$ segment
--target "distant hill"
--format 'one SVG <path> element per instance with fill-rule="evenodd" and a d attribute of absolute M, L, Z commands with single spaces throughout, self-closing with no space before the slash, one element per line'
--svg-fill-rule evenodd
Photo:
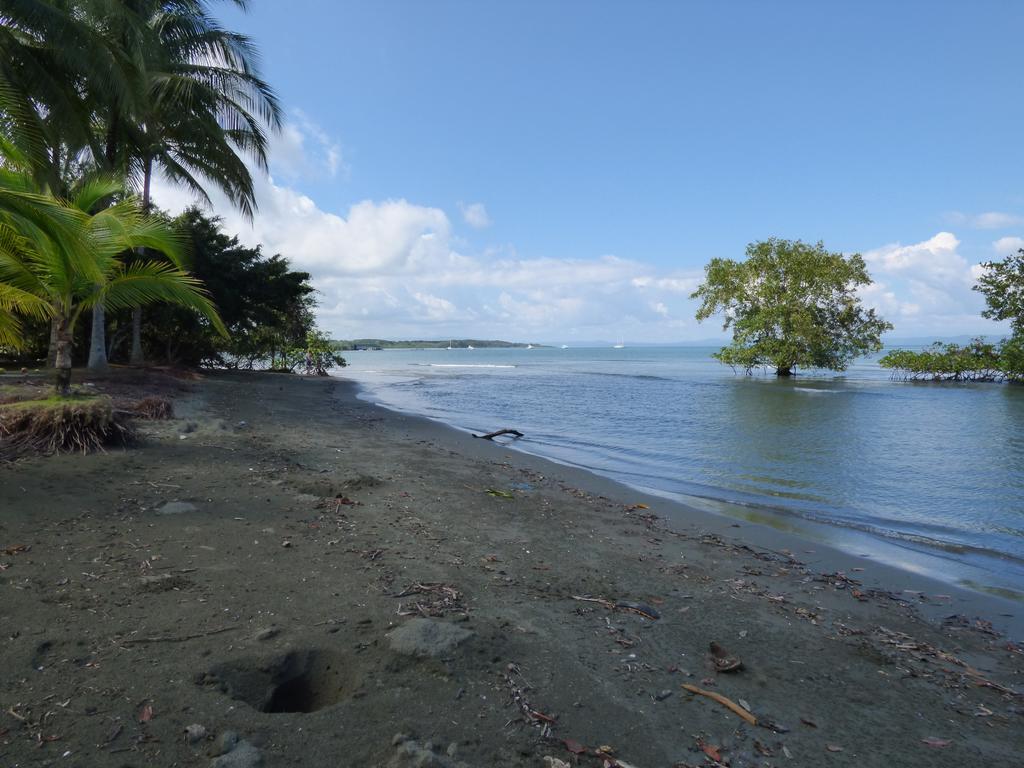
<path fill-rule="evenodd" d="M 525 348 L 529 346 L 538 347 L 544 345 L 512 342 L 497 340 L 465 339 L 439 340 L 401 340 L 397 341 L 380 339 L 355 339 L 353 340 L 333 340 L 332 344 L 339 350 L 374 349 L 436 349 L 459 348 L 463 349 L 471 346 L 475 348 Z"/>

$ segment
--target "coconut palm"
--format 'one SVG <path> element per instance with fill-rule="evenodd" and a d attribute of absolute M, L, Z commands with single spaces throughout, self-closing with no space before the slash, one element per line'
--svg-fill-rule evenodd
<path fill-rule="evenodd" d="M 227 334 L 215 309 L 198 280 L 187 273 L 182 264 L 182 243 L 177 233 L 163 220 L 143 214 L 134 198 L 124 198 L 106 206 L 107 200 L 116 199 L 123 189 L 118 183 L 97 179 L 81 184 L 68 202 L 35 192 L 27 175 L 0 168 L 0 285 L 21 303 L 20 308 L 51 316 L 57 331 L 56 389 L 60 395 L 70 393 L 71 367 L 71 343 L 76 323 L 83 312 L 100 302 L 117 310 L 162 301 L 189 307 L 207 318 L 220 333 Z M 127 265 L 119 257 L 135 246 L 162 253 L 169 261 L 139 260 Z"/>
<path fill-rule="evenodd" d="M 207 12 L 207 3 L 196 0 L 137 0 L 121 15 L 120 30 L 121 43 L 137 63 L 144 81 L 136 107 L 126 118 L 115 103 L 107 114 L 108 136 L 104 158 L 109 168 L 124 174 L 140 193 L 144 212 L 149 209 L 154 170 L 209 200 L 204 184 L 214 184 L 249 217 L 256 207 L 253 179 L 246 158 L 263 171 L 267 166 L 267 127 L 278 128 L 282 115 L 275 94 L 258 74 L 256 52 L 249 38 L 223 29 Z M 142 364 L 141 307 L 133 313 L 131 363 Z M 103 336 L 94 336 L 89 360 L 98 367 L 106 362 Z M 94 318 L 94 328 L 102 333 L 102 318 Z M 244 9 L 244 0 L 233 0 Z"/>
<path fill-rule="evenodd" d="M 3 0 L 0 10 L 0 122 L 3 132 L 29 161 L 37 184 L 62 195 L 60 171 L 80 153 L 88 149 L 100 151 L 94 120 L 97 104 L 118 100 L 127 110 L 134 105 L 139 88 L 132 88 L 134 66 L 121 49 L 111 46 L 98 29 L 86 22 L 119 4 L 118 0 Z"/>

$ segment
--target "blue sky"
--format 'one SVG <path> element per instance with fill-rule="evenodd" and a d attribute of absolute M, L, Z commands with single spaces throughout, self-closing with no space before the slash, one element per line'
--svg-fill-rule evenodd
<path fill-rule="evenodd" d="M 218 4 L 225 25 L 252 35 L 263 54 L 264 70 L 290 115 L 288 129 L 274 140 L 270 179 L 260 179 L 261 212 L 251 227 L 219 200 L 214 207 L 245 240 L 262 242 L 311 272 L 322 293 L 321 322 L 334 336 L 467 336 L 560 341 L 625 337 L 638 341 L 694 340 L 717 336 L 718 323 L 695 324 L 689 294 L 711 256 L 742 257 L 746 243 L 770 236 L 824 241 L 830 249 L 865 253 L 877 284 L 863 296 L 897 325 L 896 335 L 945 335 L 1003 330 L 979 317 L 981 298 L 969 291 L 978 262 L 1007 255 L 1024 242 L 1024 154 L 1019 41 L 1024 4 L 1013 2 L 562 2 L 253 0 L 248 15 Z M 184 205 L 184 193 L 161 185 L 156 198 L 169 208 Z"/>

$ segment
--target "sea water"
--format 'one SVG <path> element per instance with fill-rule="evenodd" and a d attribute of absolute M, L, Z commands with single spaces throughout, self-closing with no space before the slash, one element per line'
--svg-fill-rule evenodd
<path fill-rule="evenodd" d="M 487 431 L 509 426 L 525 433 L 516 448 L 591 470 L 631 485 L 707 510 L 785 528 L 947 580 L 1024 599 L 1024 387 L 1012 385 L 896 382 L 872 360 L 860 360 L 845 373 L 812 372 L 781 380 L 770 374 L 742 375 L 710 358 L 712 349 L 651 347 L 548 349 L 387 350 L 344 353 L 351 366 L 337 373 L 361 382 L 365 396 L 385 406 L 430 417 L 464 430 Z"/>

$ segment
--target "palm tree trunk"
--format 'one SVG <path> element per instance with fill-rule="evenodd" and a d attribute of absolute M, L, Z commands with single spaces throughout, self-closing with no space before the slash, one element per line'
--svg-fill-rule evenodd
<path fill-rule="evenodd" d="M 92 316 L 92 327 L 90 349 L 88 361 L 88 370 L 95 372 L 106 372 L 109 368 L 106 350 L 105 333 L 105 309 L 101 302 L 93 305 Z"/>
<path fill-rule="evenodd" d="M 50 336 L 47 355 L 46 368 L 54 368 L 56 365 L 57 353 L 58 331 L 59 322 L 57 318 L 51 320 Z"/>
<path fill-rule="evenodd" d="M 55 363 L 56 373 L 55 389 L 57 394 L 61 396 L 70 396 L 71 369 L 71 356 L 72 338 L 66 317 L 56 319 L 57 330 L 56 353 Z"/>
<path fill-rule="evenodd" d="M 142 307 L 135 307 L 132 312 L 132 335 L 130 359 L 130 364 L 134 366 L 143 366 L 145 362 L 141 341 Z M 142 204 L 143 213 L 148 215 L 150 207 L 150 198 L 152 171 L 152 159 L 147 157 L 145 164 Z M 139 257 L 143 257 L 144 249 L 140 248 L 135 250 Z"/>

